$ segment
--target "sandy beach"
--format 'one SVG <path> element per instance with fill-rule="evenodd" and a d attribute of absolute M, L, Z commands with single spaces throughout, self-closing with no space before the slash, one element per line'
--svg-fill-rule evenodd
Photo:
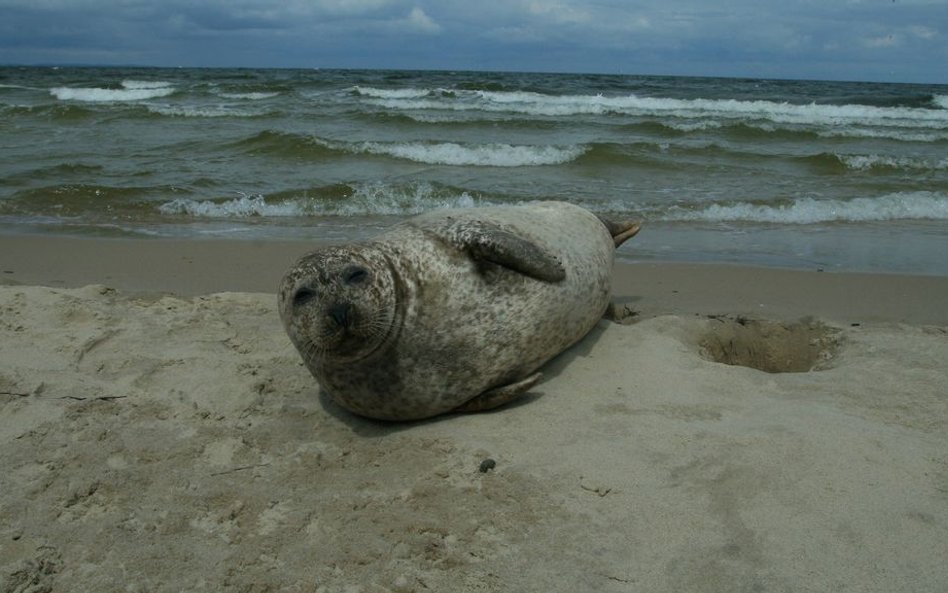
<path fill-rule="evenodd" d="M 89 239 L 4 235 L 0 245 L 0 592 L 131 591 L 351 592 L 617 591 L 682 592 L 790 591 L 931 592 L 948 588 L 948 278 L 684 264 L 617 264 L 613 320 L 604 320 L 582 341 L 547 366 L 544 379 L 525 400 L 493 412 L 405 424 L 377 423 L 352 416 L 328 401 L 301 363 L 278 321 L 274 290 L 284 270 L 308 248 L 304 243 Z"/>

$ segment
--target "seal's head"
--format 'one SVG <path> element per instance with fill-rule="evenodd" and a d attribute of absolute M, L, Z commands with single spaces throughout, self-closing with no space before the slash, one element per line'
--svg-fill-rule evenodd
<path fill-rule="evenodd" d="M 394 273 L 388 260 L 378 251 L 370 248 L 349 245 L 323 249 L 304 256 L 284 276 L 279 291 L 279 310 L 285 329 L 307 363 L 332 362 L 350 362 L 369 356 L 386 342 L 396 323 L 396 287 Z"/>

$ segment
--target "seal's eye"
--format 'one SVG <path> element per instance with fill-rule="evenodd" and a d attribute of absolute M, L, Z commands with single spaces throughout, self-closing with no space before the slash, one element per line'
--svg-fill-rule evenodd
<path fill-rule="evenodd" d="M 346 284 L 360 284 L 367 280 L 369 274 L 367 270 L 361 267 L 353 267 L 346 270 L 344 274 Z"/>
<path fill-rule="evenodd" d="M 297 290 L 293 296 L 293 303 L 294 307 L 300 307 L 306 304 L 315 298 L 316 298 L 316 291 L 306 287 L 302 287 Z"/>

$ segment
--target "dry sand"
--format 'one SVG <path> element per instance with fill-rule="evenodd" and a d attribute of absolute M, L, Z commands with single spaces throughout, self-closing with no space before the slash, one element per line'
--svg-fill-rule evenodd
<path fill-rule="evenodd" d="M 0 434 L 0 591 L 444 591 L 641 591 L 654 592 L 823 591 L 934 592 L 948 589 L 948 279 L 655 264 L 618 266 L 615 294 L 621 324 L 603 320 L 586 339 L 549 365 L 544 380 L 524 402 L 490 413 L 408 424 L 383 424 L 355 418 L 322 397 L 280 328 L 271 287 L 303 247 L 299 244 L 83 240 L 0 236 Z M 739 365 L 749 363 L 775 370 L 815 368 L 806 372 L 765 372 Z M 485 459 L 496 461 L 493 470 L 478 471 Z"/>

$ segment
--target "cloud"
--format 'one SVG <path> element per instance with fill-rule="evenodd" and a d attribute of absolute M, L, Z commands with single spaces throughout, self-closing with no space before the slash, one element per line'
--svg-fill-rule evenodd
<path fill-rule="evenodd" d="M 919 38 L 928 40 L 933 39 L 937 36 L 938 32 L 931 28 L 923 26 L 913 26 L 909 28 L 909 32 L 915 36 Z"/>
<path fill-rule="evenodd" d="M 528 4 L 527 9 L 531 15 L 538 16 L 556 23 L 582 24 L 588 23 L 593 19 L 590 13 L 586 8 L 573 5 L 567 2 L 533 1 Z"/>
<path fill-rule="evenodd" d="M 441 32 L 442 27 L 431 19 L 422 9 L 416 6 L 411 11 L 407 21 L 411 28 L 419 32 L 435 34 Z"/>
<path fill-rule="evenodd" d="M 870 48 L 889 48 L 894 47 L 900 44 L 900 39 L 897 35 L 891 34 L 887 34 L 887 35 L 869 38 L 865 40 L 865 45 Z"/>
<path fill-rule="evenodd" d="M 369 13 L 380 9 L 390 4 L 390 0 L 321 0 L 317 2 L 295 2 L 303 7 L 313 7 L 316 12 L 323 12 L 338 15 L 357 15 Z"/>
<path fill-rule="evenodd" d="M 790 0 L 434 0 L 166 0 L 0 0 L 0 63 L 87 62 L 185 66 L 311 66 L 533 70 L 784 77 L 905 78 L 943 82 L 940 67 L 948 50 L 948 17 L 943 0 L 854 1 Z M 425 45 L 411 42 L 420 35 L 428 35 Z"/>

